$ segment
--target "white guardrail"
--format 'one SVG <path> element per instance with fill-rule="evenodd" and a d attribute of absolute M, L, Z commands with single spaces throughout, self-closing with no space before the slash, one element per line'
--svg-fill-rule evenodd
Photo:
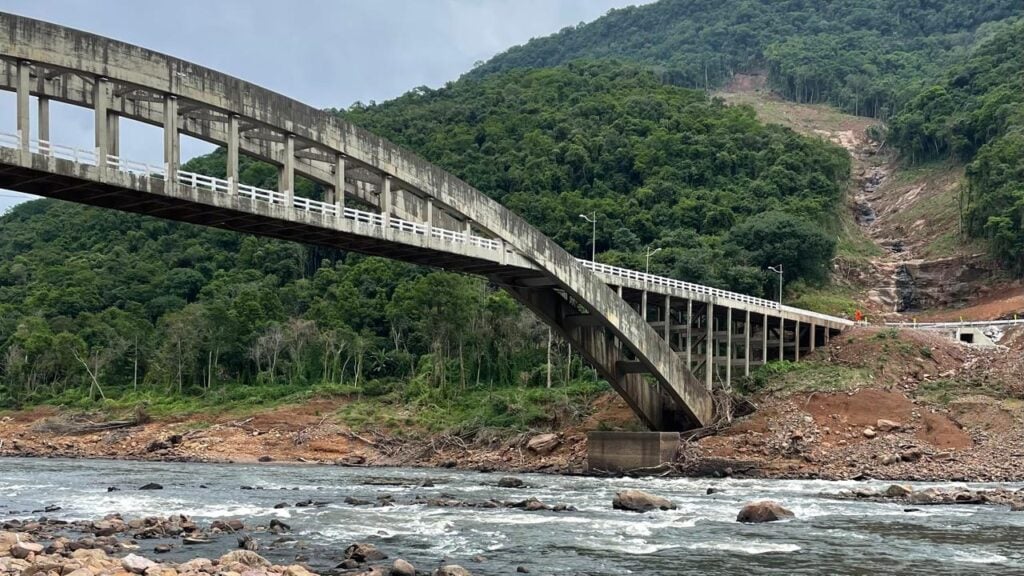
<path fill-rule="evenodd" d="M 886 322 L 885 326 L 904 328 L 933 329 L 939 329 L 969 327 L 982 327 L 997 326 L 1020 325 L 1024 324 L 1024 319 L 1015 319 L 1011 320 L 975 321 L 951 322 Z"/>
<path fill-rule="evenodd" d="M 787 311 L 834 322 L 847 323 L 843 319 L 785 306 L 773 301 L 674 279 L 589 261 L 577 259 L 583 266 L 601 275 L 636 280 L 649 285 L 666 287 L 776 310 Z M 455 243 L 463 243 L 491 250 L 505 249 L 499 241 L 437 227 L 433 227 L 392 217 L 390 221 L 390 228 L 403 232 L 436 238 Z M 30 152 L 93 166 L 97 165 L 97 151 L 55 144 L 50 141 L 31 139 Z M 166 179 L 166 168 L 135 161 L 108 154 L 107 167 L 123 172 L 149 178 Z M 178 169 L 177 181 L 183 185 L 224 194 L 230 194 L 231 183 L 227 180 Z M 285 205 L 288 197 L 282 192 L 258 188 L 240 183 L 237 187 L 239 197 L 277 205 Z M 292 204 L 296 210 L 337 217 L 337 205 L 295 196 Z M 381 214 L 344 207 L 342 218 L 377 227 L 383 226 L 384 219 Z M 21 148 L 19 135 L 0 132 L 0 146 L 17 150 Z"/>

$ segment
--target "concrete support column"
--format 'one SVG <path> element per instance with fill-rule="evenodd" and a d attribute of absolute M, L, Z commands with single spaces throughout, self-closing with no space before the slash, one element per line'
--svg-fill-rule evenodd
<path fill-rule="evenodd" d="M 292 133 L 285 136 L 284 149 L 284 162 L 281 175 L 280 190 L 285 196 L 285 205 L 290 208 L 294 205 L 295 191 L 295 177 L 294 173 L 295 163 L 295 156 L 294 149 L 295 137 Z"/>
<path fill-rule="evenodd" d="M 620 298 L 622 298 L 623 294 L 623 289 L 621 285 L 619 286 L 617 286 L 617 293 Z"/>
<path fill-rule="evenodd" d="M 38 116 L 37 120 L 38 138 L 41 141 L 50 141 L 50 116 L 49 112 L 50 108 L 49 104 L 50 100 L 44 97 L 38 97 Z"/>
<path fill-rule="evenodd" d="M 226 171 L 227 179 L 229 183 L 229 195 L 238 195 L 239 175 L 239 115 L 230 114 L 228 122 L 228 137 L 227 148 Z"/>
<path fill-rule="evenodd" d="M 800 357 L 801 336 L 800 332 L 801 324 L 798 319 L 795 323 L 795 352 L 794 361 L 799 361 Z"/>
<path fill-rule="evenodd" d="M 785 359 L 784 353 L 785 341 L 785 319 L 780 316 L 780 322 L 778 334 L 779 334 L 779 352 L 778 359 L 781 361 Z"/>
<path fill-rule="evenodd" d="M 828 326 L 824 326 L 824 343 L 826 347 L 829 345 L 830 341 L 830 334 L 831 330 Z"/>
<path fill-rule="evenodd" d="M 17 65 L 16 94 L 16 127 L 19 137 L 20 149 L 25 152 L 29 152 L 30 147 L 30 64 L 28 61 L 19 61 Z"/>
<path fill-rule="evenodd" d="M 731 389 L 731 367 L 735 356 L 732 339 L 733 333 L 733 309 L 730 307 L 727 308 L 726 331 L 726 357 L 727 355 L 725 386 L 726 389 Z"/>
<path fill-rule="evenodd" d="M 344 217 L 345 201 L 345 194 L 346 162 L 344 154 L 338 153 L 336 157 L 334 175 L 334 196 L 333 200 L 335 204 L 336 215 L 339 219 Z"/>
<path fill-rule="evenodd" d="M 467 218 L 464 222 L 464 232 L 467 243 L 472 235 L 472 221 Z"/>
<path fill-rule="evenodd" d="M 693 316 L 693 303 L 692 299 L 688 299 L 687 301 L 685 345 L 686 360 L 687 370 L 692 369 L 692 338 Z"/>
<path fill-rule="evenodd" d="M 645 323 L 648 321 L 648 292 L 645 290 L 642 291 L 640 313 Z"/>
<path fill-rule="evenodd" d="M 108 150 L 108 154 L 120 157 L 119 140 L 119 114 L 108 112 L 107 117 L 107 128 Z"/>
<path fill-rule="evenodd" d="M 665 295 L 664 300 L 664 324 L 663 329 L 664 339 L 668 342 L 671 348 L 671 298 L 669 295 Z"/>
<path fill-rule="evenodd" d="M 705 373 L 705 383 L 708 391 L 712 390 L 713 380 L 714 344 L 714 336 L 713 332 L 714 316 L 713 318 L 714 305 L 708 302 L 706 314 L 706 328 Z"/>
<path fill-rule="evenodd" d="M 750 345 L 751 326 L 750 311 L 748 310 L 745 317 L 744 332 L 745 339 L 744 350 L 744 358 L 745 362 L 744 367 L 744 375 L 749 377 L 750 373 L 751 356 Z"/>
<path fill-rule="evenodd" d="M 390 229 L 390 220 L 392 208 L 392 200 L 391 179 L 390 175 L 383 175 L 382 191 L 380 197 L 380 205 L 383 218 L 383 225 L 386 230 Z"/>
<path fill-rule="evenodd" d="M 426 200 L 426 224 L 427 234 L 428 238 L 432 237 L 433 226 L 434 222 L 434 201 L 432 197 L 428 197 Z"/>
<path fill-rule="evenodd" d="M 816 325 L 812 322 L 809 327 L 809 335 L 810 341 L 809 348 L 810 352 L 814 352 L 816 348 Z"/>
<path fill-rule="evenodd" d="M 762 344 L 762 365 L 767 364 L 768 360 L 768 333 L 769 329 L 768 316 L 766 313 L 763 317 Z"/>
<path fill-rule="evenodd" d="M 101 173 L 105 171 L 107 166 L 107 156 L 110 152 L 110 146 L 108 108 L 110 100 L 110 83 L 107 78 L 96 78 L 93 88 L 94 122 L 96 159 Z"/>
<path fill-rule="evenodd" d="M 166 172 L 166 180 L 169 182 L 176 182 L 178 168 L 180 164 L 180 142 L 177 129 L 178 120 L 177 107 L 177 97 L 167 94 L 164 98 L 164 109 L 163 113 L 164 127 L 164 161 Z"/>

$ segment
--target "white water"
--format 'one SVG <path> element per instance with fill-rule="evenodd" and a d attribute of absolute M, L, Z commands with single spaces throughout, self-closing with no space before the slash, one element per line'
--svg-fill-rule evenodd
<path fill-rule="evenodd" d="M 237 518 L 253 524 L 276 517 L 290 524 L 298 541 L 271 546 L 274 536 L 255 534 L 265 544 L 261 552 L 278 562 L 289 562 L 301 554 L 320 570 L 340 562 L 345 546 L 356 541 L 374 543 L 393 557 L 404 557 L 426 571 L 445 559 L 462 564 L 477 574 L 508 574 L 522 564 L 534 574 L 724 574 L 1024 574 L 1024 514 L 987 506 L 928 506 L 917 512 L 904 512 L 903 505 L 828 499 L 820 495 L 863 484 L 851 482 L 675 479 L 608 479 L 520 475 L 531 487 L 522 489 L 497 488 L 498 474 L 412 469 L 351 469 L 319 466 L 227 465 L 21 459 L 0 459 L 0 518 L 38 517 L 30 512 L 52 504 L 63 508 L 46 516 L 67 519 L 94 519 L 115 511 L 129 517 L 185 513 L 204 523 L 214 519 Z M 550 504 L 563 503 L 577 507 L 575 512 L 530 512 L 506 509 L 440 508 L 411 503 L 416 496 L 435 497 L 443 494 L 462 500 L 521 500 L 532 496 Z M 612 510 L 610 503 L 616 491 L 633 487 L 668 497 L 678 505 L 678 510 L 640 514 Z M 795 512 L 796 520 L 764 525 L 740 525 L 734 519 L 743 502 L 765 498 L 776 499 Z M 374 501 L 381 494 L 392 494 L 398 504 L 390 508 L 354 507 L 343 503 L 347 495 Z M 320 507 L 274 509 L 274 504 L 310 499 L 325 503 Z M 229 538 L 200 553 L 216 557 L 235 543 Z M 165 490 L 138 492 L 137 487 L 148 482 L 161 482 Z M 375 477 L 406 481 L 402 486 L 373 485 Z M 430 478 L 435 486 L 422 488 L 416 485 Z M 712 486 L 723 491 L 709 496 L 705 490 Z M 143 541 L 143 553 L 153 544 Z"/>

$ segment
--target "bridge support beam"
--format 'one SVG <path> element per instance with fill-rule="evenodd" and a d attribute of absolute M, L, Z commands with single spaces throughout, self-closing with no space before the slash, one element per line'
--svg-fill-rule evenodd
<path fill-rule="evenodd" d="M 164 160 L 167 182 L 176 182 L 178 169 L 180 165 L 180 141 L 178 133 L 178 114 L 177 97 L 170 95 L 166 95 L 163 102 L 164 124 Z"/>
<path fill-rule="evenodd" d="M 686 364 L 687 370 L 692 370 L 693 366 L 692 361 L 692 339 L 693 317 L 693 300 L 688 298 L 687 303 L 685 344 Z"/>
<path fill-rule="evenodd" d="M 38 97 L 38 116 L 37 121 L 38 139 L 41 141 L 50 141 L 50 105 L 49 107 L 50 102 L 49 98 L 43 97 Z"/>
<path fill-rule="evenodd" d="M 386 231 L 390 230 L 390 221 L 393 203 L 391 177 L 388 175 L 384 175 L 382 179 L 382 190 L 380 196 L 380 205 L 383 221 L 383 226 Z"/>
<path fill-rule="evenodd" d="M 795 346 L 794 361 L 798 362 L 800 358 L 801 338 L 801 323 L 798 319 L 795 323 L 795 328 L 794 332 L 795 340 Z"/>
<path fill-rule="evenodd" d="M 744 345 L 744 376 L 750 376 L 751 354 L 751 347 L 750 349 L 751 341 L 751 328 L 752 330 L 750 310 L 747 310 L 745 315 L 744 332 L 744 336 L 745 340 Z"/>
<path fill-rule="evenodd" d="M 345 155 L 340 153 L 336 155 L 334 170 L 334 179 L 333 200 L 335 204 L 336 215 L 339 219 L 344 217 L 345 201 L 345 180 L 346 164 Z"/>
<path fill-rule="evenodd" d="M 809 326 L 809 351 L 814 352 L 816 348 L 816 326 L 814 322 L 811 322 Z"/>
<path fill-rule="evenodd" d="M 731 376 L 732 366 L 735 355 L 733 344 L 733 331 L 734 327 L 733 318 L 733 309 L 727 306 L 726 333 L 726 365 L 725 384 L 724 388 L 727 390 L 731 389 Z"/>
<path fill-rule="evenodd" d="M 281 171 L 279 181 L 279 188 L 285 197 L 285 205 L 289 208 L 294 207 L 295 187 L 295 149 L 294 151 L 295 137 L 292 133 L 285 136 L 283 165 Z"/>
<path fill-rule="evenodd" d="M 663 331 L 663 338 L 671 345 L 671 326 L 672 322 L 671 297 L 667 293 L 664 297 L 663 312 L 663 318 L 664 322 Z"/>
<path fill-rule="evenodd" d="M 768 360 L 768 338 L 769 324 L 768 320 L 769 318 L 767 314 L 764 314 L 763 318 L 762 337 L 762 365 L 767 364 Z"/>
<path fill-rule="evenodd" d="M 706 307 L 706 328 L 705 351 L 705 386 L 708 391 L 712 391 L 713 381 L 713 374 L 714 370 L 713 366 L 714 358 L 714 331 L 713 333 L 714 318 L 713 313 L 714 309 L 714 305 L 709 302 Z"/>
<path fill-rule="evenodd" d="M 30 147 L 30 112 L 29 108 L 30 98 L 30 62 L 26 61 L 19 61 L 17 64 L 17 86 L 16 97 L 17 101 L 16 108 L 16 127 L 18 132 L 20 143 L 20 147 L 23 152 L 27 152 Z"/>
<path fill-rule="evenodd" d="M 228 121 L 227 156 L 226 163 L 226 174 L 229 185 L 229 194 L 234 195 L 238 195 L 239 179 L 239 116 L 235 114 L 230 114 Z"/>
<path fill-rule="evenodd" d="M 93 88 L 95 145 L 97 165 L 101 173 L 105 172 L 107 165 L 107 156 L 110 152 L 110 143 L 108 109 L 111 97 L 109 80 L 101 77 L 96 79 Z"/>
<path fill-rule="evenodd" d="M 108 154 L 120 157 L 120 149 L 119 144 L 120 140 L 119 125 L 119 116 L 115 113 L 108 112 L 107 117 L 107 128 L 108 150 Z"/>

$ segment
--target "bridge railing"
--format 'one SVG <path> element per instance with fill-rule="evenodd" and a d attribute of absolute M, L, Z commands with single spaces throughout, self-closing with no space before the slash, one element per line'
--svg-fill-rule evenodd
<path fill-rule="evenodd" d="M 774 309 L 780 309 L 779 303 L 760 298 L 670 278 L 650 274 L 582 259 L 577 260 L 585 267 L 599 274 L 635 280 L 651 285 L 668 287 L 728 300 Z"/>
<path fill-rule="evenodd" d="M 774 310 L 790 311 L 831 321 L 846 322 L 838 318 L 780 305 L 773 301 L 693 283 L 581 259 L 577 259 L 583 266 L 595 272 L 606 276 L 632 279 L 648 285 L 669 287 L 724 300 L 748 304 Z M 460 244 L 466 244 L 490 250 L 511 252 L 500 241 L 392 217 L 388 219 L 390 228 L 405 233 L 420 235 Z M 97 151 L 55 144 L 47 140 L 30 139 L 31 152 L 93 166 L 97 165 Z M 209 190 L 221 194 L 231 194 L 231 181 L 178 169 L 176 178 L 179 183 L 197 189 Z M 144 177 L 159 179 L 166 179 L 166 168 L 111 155 L 107 156 L 107 167 Z M 284 193 L 239 183 L 237 187 L 239 197 L 275 205 L 286 205 L 287 197 Z M 312 213 L 337 217 L 337 208 L 335 204 L 294 196 L 291 205 L 296 209 Z M 382 214 L 345 207 L 341 215 L 345 219 L 377 227 L 384 227 L 384 218 Z M 20 135 L 0 132 L 0 147 L 21 149 Z"/>

